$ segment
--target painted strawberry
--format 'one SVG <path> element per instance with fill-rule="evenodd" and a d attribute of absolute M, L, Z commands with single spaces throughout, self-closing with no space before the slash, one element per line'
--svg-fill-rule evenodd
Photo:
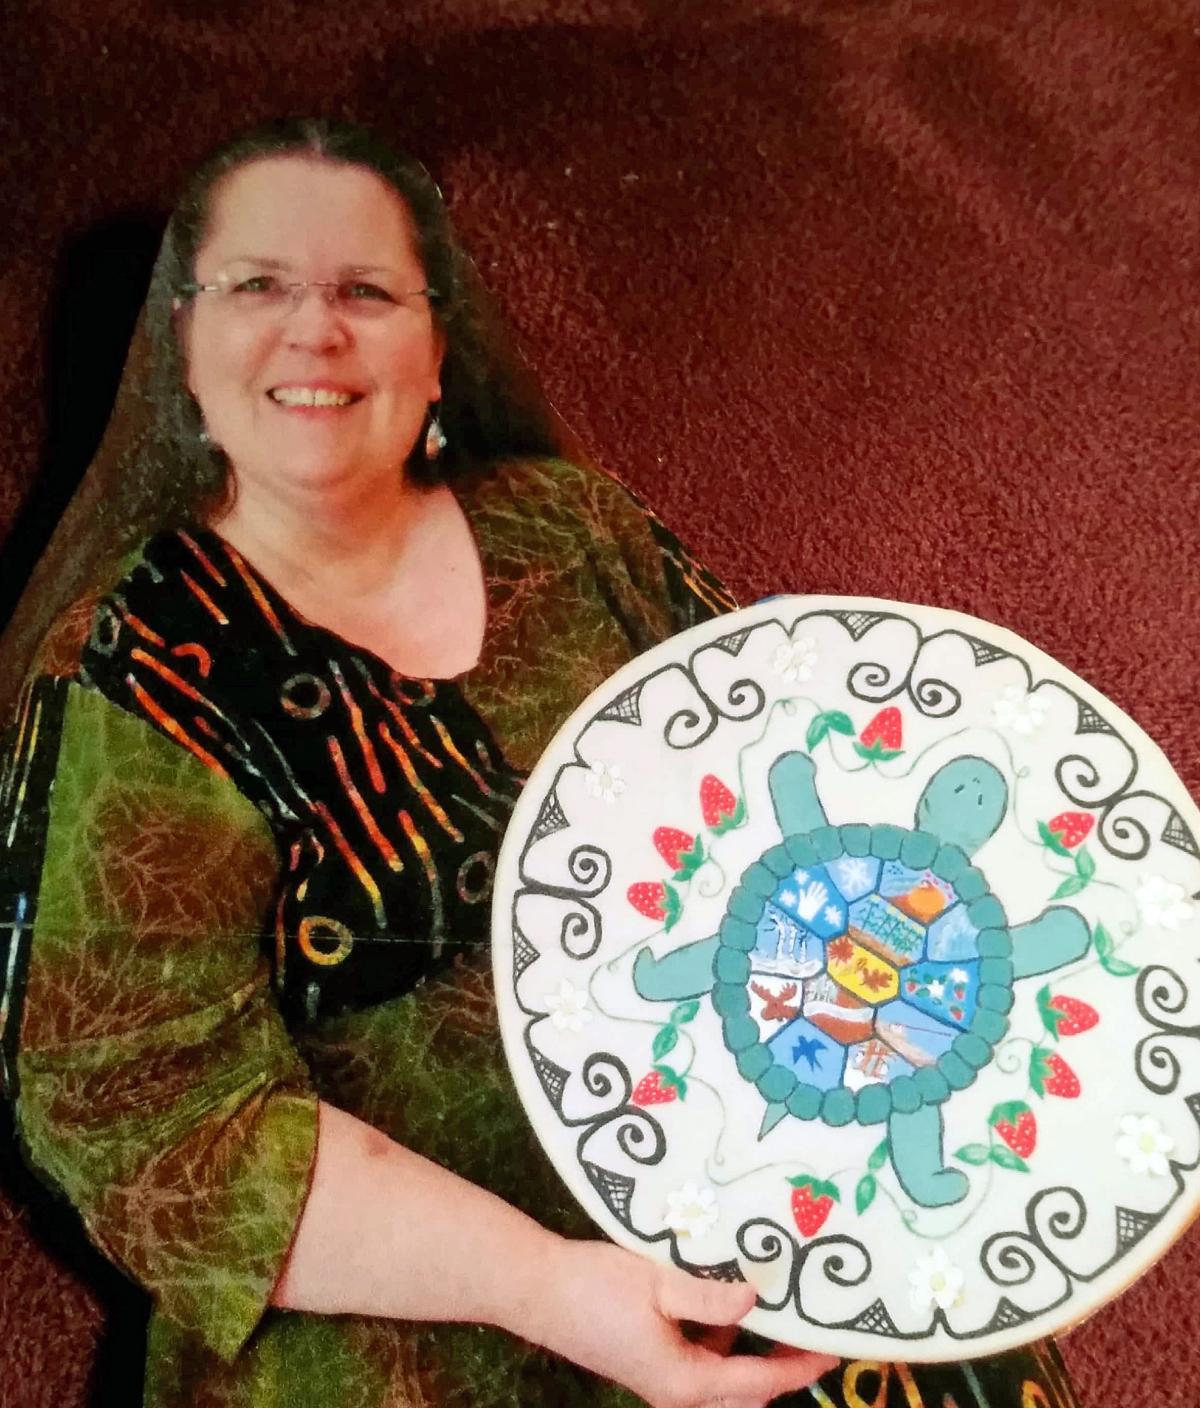
<path fill-rule="evenodd" d="M 859 740 L 868 748 L 878 740 L 886 750 L 900 750 L 902 746 L 902 717 L 899 709 L 893 705 L 880 710 L 863 730 Z"/>
<path fill-rule="evenodd" d="M 1057 1030 L 1056 1034 L 1061 1037 L 1069 1037 L 1090 1029 L 1099 1023 L 1099 1014 L 1092 1006 L 1078 999 L 1065 995 L 1059 995 L 1051 999 L 1047 1005 L 1058 1015 L 1055 1019 Z"/>
<path fill-rule="evenodd" d="M 1074 1071 L 1057 1053 L 1047 1051 L 1041 1047 L 1036 1047 L 1031 1054 L 1029 1072 L 1030 1083 L 1039 1096 L 1047 1094 L 1069 1099 L 1078 1097 L 1081 1091 L 1080 1083 Z"/>
<path fill-rule="evenodd" d="M 628 888 L 627 897 L 632 906 L 640 913 L 651 919 L 660 920 L 666 917 L 665 903 L 667 886 L 661 882 L 638 882 Z"/>
<path fill-rule="evenodd" d="M 1058 1054 L 1051 1054 L 1047 1059 L 1048 1077 L 1045 1081 L 1045 1089 L 1047 1093 L 1062 1098 L 1077 1098 L 1081 1092 L 1081 1085 L 1075 1073 L 1067 1063 Z"/>
<path fill-rule="evenodd" d="M 792 1186 L 791 1209 L 796 1226 L 803 1237 L 813 1237 L 825 1223 L 834 1203 L 840 1201 L 839 1189 L 831 1182 L 818 1180 L 806 1175 L 786 1180 Z"/>
<path fill-rule="evenodd" d="M 642 1107 L 671 1103 L 686 1096 L 686 1081 L 669 1066 L 658 1065 L 645 1075 L 634 1090 L 631 1098 L 633 1104 Z"/>
<path fill-rule="evenodd" d="M 713 774 L 708 774 L 702 780 L 700 786 L 700 806 L 705 825 L 719 834 L 740 825 L 744 818 L 744 805 L 723 782 Z"/>
<path fill-rule="evenodd" d="M 678 828 L 658 827 L 653 834 L 653 841 L 657 850 L 675 874 L 675 878 L 683 880 L 689 879 L 704 861 L 703 842 Z"/>
<path fill-rule="evenodd" d="M 1080 844 L 1090 833 L 1094 825 L 1094 817 L 1089 813 L 1078 811 L 1065 811 L 1052 818 L 1047 824 L 1047 829 L 1056 837 L 1063 848 L 1069 851 Z"/>
<path fill-rule="evenodd" d="M 892 705 L 879 711 L 864 728 L 854 746 L 857 754 L 871 762 L 887 761 L 902 753 L 902 717 L 899 709 Z"/>
<path fill-rule="evenodd" d="M 1034 1114 L 1024 1102 L 1016 1101 L 995 1106 L 990 1117 L 990 1121 L 998 1137 L 1021 1159 L 1026 1159 L 1034 1152 L 1037 1136 L 1037 1126 Z"/>

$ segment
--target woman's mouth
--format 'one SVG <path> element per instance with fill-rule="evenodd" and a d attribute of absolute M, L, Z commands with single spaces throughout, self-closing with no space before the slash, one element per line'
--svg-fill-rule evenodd
<path fill-rule="evenodd" d="M 291 385 L 272 388 L 266 393 L 272 401 L 287 408 L 337 408 L 351 405 L 362 399 L 362 393 L 316 386 Z"/>

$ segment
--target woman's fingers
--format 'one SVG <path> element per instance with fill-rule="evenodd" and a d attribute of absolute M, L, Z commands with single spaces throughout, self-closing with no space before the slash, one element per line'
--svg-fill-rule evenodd
<path fill-rule="evenodd" d="M 802 1351 L 778 1355 L 773 1353 L 765 1357 L 733 1356 L 714 1366 L 701 1402 L 726 1401 L 734 1405 L 743 1398 L 754 1404 L 765 1404 L 780 1395 L 807 1387 L 842 1362 L 837 1357 Z"/>

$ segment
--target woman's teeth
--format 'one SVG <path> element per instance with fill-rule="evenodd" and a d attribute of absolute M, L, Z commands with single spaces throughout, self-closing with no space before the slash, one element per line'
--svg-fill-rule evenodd
<path fill-rule="evenodd" d="M 277 403 L 287 406 L 305 406 L 328 407 L 348 405 L 357 398 L 348 393 L 329 390 L 299 387 L 274 388 L 268 394 Z"/>

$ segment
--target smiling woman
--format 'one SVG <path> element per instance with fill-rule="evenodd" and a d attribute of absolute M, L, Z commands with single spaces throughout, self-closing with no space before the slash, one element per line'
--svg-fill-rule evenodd
<path fill-rule="evenodd" d="M 9 740 L 0 823 L 11 860 L 2 891 L 0 1071 L 31 1167 L 76 1206 L 94 1243 L 154 1297 L 144 1402 L 237 1405 L 659 1404 L 753 1408 L 814 1380 L 832 1361 L 798 1352 L 728 1353 L 754 1292 L 652 1264 L 596 1239 L 531 1135 L 503 1061 L 488 963 L 488 904 L 497 847 L 523 779 L 565 716 L 604 678 L 650 645 L 731 605 L 719 586 L 627 490 L 585 462 L 505 345 L 427 175 L 357 129 L 294 121 L 236 140 L 201 166 L 168 229 L 108 440 L 24 601 L 4 654 L 25 676 Z M 1031 1359 L 1007 1377 L 1037 1376 L 1044 1402 L 1066 1401 Z"/>

